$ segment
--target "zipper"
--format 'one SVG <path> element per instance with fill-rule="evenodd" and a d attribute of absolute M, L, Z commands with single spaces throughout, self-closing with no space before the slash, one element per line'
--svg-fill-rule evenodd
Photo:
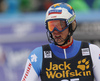
<path fill-rule="evenodd" d="M 64 50 L 65 59 L 67 59 L 66 53 L 66 49 L 62 49 Z"/>

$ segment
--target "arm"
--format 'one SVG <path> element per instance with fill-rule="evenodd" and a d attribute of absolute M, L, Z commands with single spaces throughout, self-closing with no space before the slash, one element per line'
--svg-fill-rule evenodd
<path fill-rule="evenodd" d="M 27 60 L 27 61 L 24 73 L 21 81 L 41 81 L 40 78 L 40 74 L 42 66 L 42 47 L 39 47 L 34 50 L 32 52 L 29 56 Z"/>
<path fill-rule="evenodd" d="M 100 48 L 97 46 L 93 44 L 88 45 L 90 46 L 91 56 L 93 64 L 93 70 L 94 76 L 96 80 L 96 81 L 100 81 Z"/>

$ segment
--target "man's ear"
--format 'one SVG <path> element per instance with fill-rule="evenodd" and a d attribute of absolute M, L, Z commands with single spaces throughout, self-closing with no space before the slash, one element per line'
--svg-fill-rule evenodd
<path fill-rule="evenodd" d="M 72 30 L 74 31 L 76 28 L 76 21 L 75 19 L 72 23 Z"/>

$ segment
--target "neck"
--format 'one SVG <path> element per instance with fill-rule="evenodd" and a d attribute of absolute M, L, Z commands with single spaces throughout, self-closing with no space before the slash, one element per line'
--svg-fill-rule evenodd
<path fill-rule="evenodd" d="M 71 35 L 70 40 L 71 41 L 66 42 L 68 43 L 62 46 L 57 46 L 63 49 L 65 49 L 69 47 L 73 44 L 73 39 Z"/>

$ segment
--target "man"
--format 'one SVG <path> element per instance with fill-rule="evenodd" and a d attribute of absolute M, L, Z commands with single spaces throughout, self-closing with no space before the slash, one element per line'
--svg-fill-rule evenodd
<path fill-rule="evenodd" d="M 51 43 L 47 45 L 44 45 L 33 50 L 31 54 L 30 54 L 26 64 L 25 72 L 24 73 L 21 81 L 39 81 L 37 80 L 46 81 L 94 81 L 94 76 L 96 80 L 96 81 L 100 81 L 100 60 L 99 58 L 100 54 L 100 50 L 98 46 L 84 42 L 74 40 L 72 36 L 72 35 L 76 28 L 76 21 L 75 17 L 76 17 L 75 13 L 73 9 L 69 4 L 63 3 L 58 3 L 51 6 L 50 7 L 47 11 L 46 16 L 46 26 L 48 39 Z"/>

